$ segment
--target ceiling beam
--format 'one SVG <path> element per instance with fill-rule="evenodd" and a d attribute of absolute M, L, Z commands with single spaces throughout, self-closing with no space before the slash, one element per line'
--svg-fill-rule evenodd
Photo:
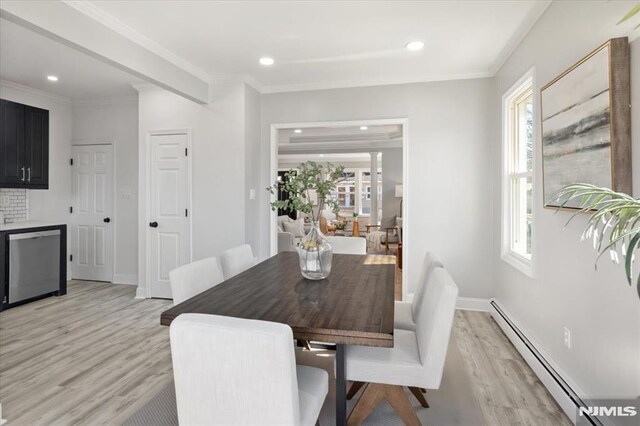
<path fill-rule="evenodd" d="M 78 50 L 149 82 L 200 104 L 209 103 L 209 85 L 207 81 L 164 57 L 144 47 L 96 20 L 69 4 L 59 1 L 2 1 L 0 8 L 0 16 Z"/>

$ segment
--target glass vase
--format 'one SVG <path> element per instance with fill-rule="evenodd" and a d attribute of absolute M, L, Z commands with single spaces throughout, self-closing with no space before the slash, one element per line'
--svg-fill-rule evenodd
<path fill-rule="evenodd" d="M 299 256 L 299 264 L 301 272 L 304 278 L 312 280 L 321 280 L 327 278 L 330 273 L 332 265 L 332 248 L 325 236 L 321 231 L 317 222 L 313 222 L 309 233 L 304 237 L 296 248 Z"/>

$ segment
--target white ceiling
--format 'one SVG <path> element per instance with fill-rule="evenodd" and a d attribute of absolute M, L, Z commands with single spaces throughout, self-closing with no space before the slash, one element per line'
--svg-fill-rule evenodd
<path fill-rule="evenodd" d="M 335 87 L 341 87 L 491 76 L 546 8 L 550 1 L 506 0 L 502 1 L 268 1 L 95 1 L 82 7 L 97 7 L 100 20 L 123 24 L 129 34 L 137 32 L 141 41 L 154 43 L 169 51 L 181 66 L 217 77 L 233 75 L 245 76 L 266 92 Z M 412 39 L 425 41 L 425 50 L 410 53 L 403 46 Z M 262 56 L 274 57 L 276 64 L 270 67 L 260 66 L 257 61 Z"/>
<path fill-rule="evenodd" d="M 334 142 L 351 141 L 362 141 L 383 140 L 387 141 L 401 138 L 402 134 L 402 125 L 391 124 L 389 125 L 367 125 L 365 129 L 361 129 L 361 125 L 349 126 L 339 126 L 311 127 L 280 129 L 278 131 L 278 144 L 288 144 Z M 296 130 L 301 131 L 296 134 Z"/>
<path fill-rule="evenodd" d="M 320 163 L 328 162 L 341 163 L 367 163 L 371 161 L 371 157 L 369 153 L 334 153 L 330 154 L 279 154 L 278 158 L 279 164 L 298 164 L 307 161 L 314 161 Z M 382 155 L 379 154 L 377 159 L 382 160 Z"/>
<path fill-rule="evenodd" d="M 345 154 L 366 153 L 362 155 L 367 157 L 369 152 L 387 148 L 402 148 L 402 126 L 397 124 L 372 125 L 367 123 L 366 129 L 361 129 L 361 125 L 344 125 L 317 127 L 299 127 L 300 133 L 295 133 L 296 128 L 278 129 L 277 139 L 278 143 L 278 152 L 281 154 L 302 156 L 312 154 L 323 155 L 340 153 L 339 157 Z"/>
<path fill-rule="evenodd" d="M 129 83 L 140 83 L 142 80 L 103 62 L 67 46 L 52 40 L 31 30 L 4 19 L 0 19 L 0 79 L 77 101 L 110 97 L 136 96 L 137 92 Z M 47 79 L 48 74 L 59 77 L 59 81 L 50 83 Z"/>

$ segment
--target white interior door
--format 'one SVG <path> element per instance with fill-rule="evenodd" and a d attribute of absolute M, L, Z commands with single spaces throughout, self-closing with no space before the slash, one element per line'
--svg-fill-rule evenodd
<path fill-rule="evenodd" d="M 73 240 L 72 257 L 72 277 L 76 279 L 106 281 L 112 281 L 113 272 L 113 145 L 84 145 L 72 147 L 73 162 L 72 169 L 73 188 L 72 235 Z"/>
<path fill-rule="evenodd" d="M 189 262 L 191 257 L 190 238 L 189 190 L 187 152 L 187 134 L 164 134 L 151 136 L 150 193 L 149 236 L 150 293 L 151 297 L 172 298 L 169 280 L 169 272 L 173 269 Z"/>

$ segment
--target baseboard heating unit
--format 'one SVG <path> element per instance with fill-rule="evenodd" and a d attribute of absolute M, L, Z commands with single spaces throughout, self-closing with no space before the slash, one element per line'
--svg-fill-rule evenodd
<path fill-rule="evenodd" d="M 520 353 L 547 389 L 574 424 L 577 422 L 577 414 L 580 407 L 587 408 L 587 404 L 582 400 L 574 390 L 562 377 L 545 358 L 526 336 L 509 317 L 496 301 L 492 300 L 490 303 L 490 313 L 493 318 Z M 585 412 L 580 418 L 580 424 L 585 425 L 604 426 L 602 422 L 596 417 Z"/>

